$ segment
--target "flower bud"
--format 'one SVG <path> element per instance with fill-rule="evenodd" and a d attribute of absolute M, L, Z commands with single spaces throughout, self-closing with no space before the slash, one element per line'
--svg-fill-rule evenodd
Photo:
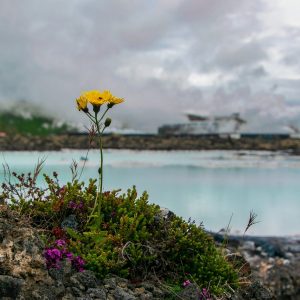
<path fill-rule="evenodd" d="M 111 123 L 112 119 L 111 121 L 111 118 L 106 118 L 105 123 L 104 122 L 105 127 L 109 127 Z"/>
<path fill-rule="evenodd" d="M 100 105 L 97 105 L 93 104 L 93 111 L 97 114 L 100 110 Z"/>

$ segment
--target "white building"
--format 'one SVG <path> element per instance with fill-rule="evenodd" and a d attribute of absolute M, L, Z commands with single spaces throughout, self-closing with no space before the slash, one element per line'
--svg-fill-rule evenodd
<path fill-rule="evenodd" d="M 210 134 L 227 135 L 225 136 L 232 135 L 238 137 L 240 130 L 241 126 L 247 122 L 241 118 L 237 112 L 233 114 L 228 116 L 206 116 L 195 114 L 188 113 L 187 116 L 190 122 L 188 123 L 177 124 L 169 125 L 164 125 L 158 129 L 159 134 L 183 135 L 188 134 Z"/>

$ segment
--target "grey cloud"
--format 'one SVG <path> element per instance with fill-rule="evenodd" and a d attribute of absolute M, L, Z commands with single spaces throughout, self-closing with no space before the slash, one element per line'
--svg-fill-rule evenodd
<path fill-rule="evenodd" d="M 296 118 L 284 98 L 295 97 L 299 91 L 296 83 L 276 78 L 267 70 L 266 63 L 270 63 L 269 48 L 276 47 L 285 53 L 282 63 L 289 64 L 289 60 L 294 60 L 298 50 L 296 46 L 288 52 L 291 36 L 296 40 L 299 28 L 285 29 L 284 35 L 260 38 L 258 34 L 265 30 L 257 14 L 266 10 L 265 0 L 244 1 L 236 0 L 196 0 L 188 1 L 180 0 L 154 1 L 128 0 L 124 1 L 68 0 L 29 0 L 25 1 L 3 0 L 1 4 L 0 19 L 0 101 L 15 100 L 26 98 L 43 107 L 49 112 L 59 117 L 82 123 L 84 119 L 73 106 L 73 101 L 82 90 L 110 88 L 115 94 L 126 98 L 126 103 L 112 111 L 117 126 L 127 124 L 138 129 L 154 131 L 163 123 L 184 122 L 183 112 L 188 109 L 197 109 L 201 112 L 218 113 L 231 113 L 238 110 L 250 119 L 261 115 L 261 111 L 265 111 L 268 104 L 281 108 L 269 114 L 268 119 L 281 123 L 285 119 Z M 191 74 L 209 75 L 215 72 L 220 74 L 215 84 L 205 86 L 190 85 L 189 78 Z M 281 100 L 273 102 L 269 99 L 277 99 L 280 93 Z M 275 92 L 271 88 L 275 84 L 279 86 Z"/>
<path fill-rule="evenodd" d="M 238 48 L 229 45 L 219 50 L 213 62 L 220 67 L 229 70 L 231 70 L 237 67 L 241 67 L 245 68 L 262 61 L 267 59 L 267 55 L 262 46 L 257 43 L 249 43 L 242 45 Z"/>
<path fill-rule="evenodd" d="M 283 30 L 283 34 L 279 37 L 277 39 L 277 43 L 281 46 L 280 48 L 282 56 L 281 61 L 282 63 L 287 65 L 291 67 L 294 67 L 299 68 L 300 62 L 299 54 L 300 48 L 300 28 L 296 27 L 288 26 L 290 27 L 285 27 Z"/>
<path fill-rule="evenodd" d="M 250 71 L 252 76 L 258 78 L 263 77 L 268 75 L 268 74 L 264 67 L 262 66 L 258 66 L 254 68 Z"/>

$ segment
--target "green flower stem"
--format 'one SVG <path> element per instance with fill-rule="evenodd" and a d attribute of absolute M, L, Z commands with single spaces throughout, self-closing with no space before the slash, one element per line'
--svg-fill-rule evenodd
<path fill-rule="evenodd" d="M 94 116 L 92 116 L 89 112 L 87 113 L 86 114 L 91 121 L 91 122 L 95 124 L 96 120 L 95 120 Z"/>
<path fill-rule="evenodd" d="M 100 228 L 102 220 L 101 214 L 103 187 L 103 149 L 102 136 L 105 129 L 105 126 L 101 131 L 101 122 L 108 111 L 109 109 L 108 107 L 104 112 L 100 119 L 98 119 L 98 113 L 95 113 L 95 116 L 93 116 L 89 113 L 87 113 L 87 115 L 91 121 L 95 124 L 98 136 L 99 141 L 100 159 L 100 168 L 98 172 L 99 172 L 99 180 L 97 193 L 93 209 L 88 219 L 88 220 L 87 224 L 93 216 L 96 208 L 98 205 L 98 218 L 99 228 Z"/>
<path fill-rule="evenodd" d="M 108 106 L 107 108 L 100 119 L 99 121 L 100 123 L 110 108 Z M 102 130 L 102 132 L 103 132 L 103 131 Z"/>
<path fill-rule="evenodd" d="M 99 139 L 100 157 L 100 167 L 99 178 L 98 194 L 99 198 L 98 207 L 98 213 L 99 227 L 100 229 L 102 219 L 101 216 L 102 197 L 103 181 L 103 151 L 102 136 L 102 132 L 100 130 L 100 118 L 99 122 L 96 123 L 96 126 L 98 134 Z M 97 121 L 97 117 L 96 115 L 96 119 Z"/>

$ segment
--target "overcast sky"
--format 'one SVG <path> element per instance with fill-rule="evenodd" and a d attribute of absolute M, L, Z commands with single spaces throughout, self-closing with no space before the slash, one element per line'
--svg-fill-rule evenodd
<path fill-rule="evenodd" d="M 114 1 L 84 0 L 0 0 L 0 104 L 26 99 L 42 106 L 56 116 L 81 123 L 85 118 L 75 109 L 74 100 L 83 90 L 96 89 L 109 89 L 118 96 L 125 98 L 126 103 L 115 107 L 112 114 L 114 124 L 120 127 L 129 127 L 137 129 L 155 131 L 160 124 L 185 122 L 184 112 L 193 111 L 202 114 L 230 114 L 238 111 L 248 122 L 248 130 L 276 131 L 286 125 L 300 123 L 300 0 L 294 0 L 125 0 Z"/>

